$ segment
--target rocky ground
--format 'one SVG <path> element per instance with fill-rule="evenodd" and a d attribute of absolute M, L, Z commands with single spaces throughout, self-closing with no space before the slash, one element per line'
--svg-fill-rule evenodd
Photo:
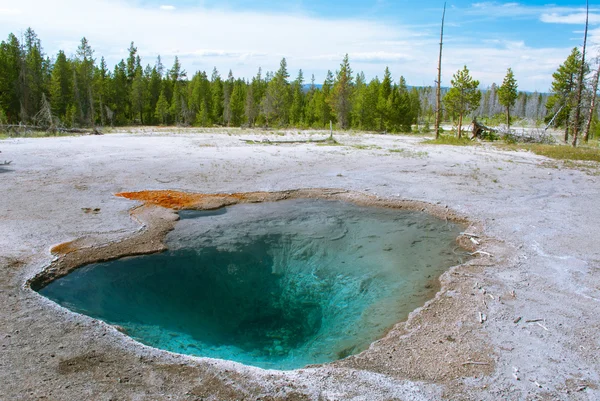
<path fill-rule="evenodd" d="M 598 165 L 578 169 L 525 152 L 505 152 L 491 146 L 453 147 L 420 144 L 422 136 L 336 135 L 337 145 L 308 143 L 280 144 L 272 141 L 326 138 L 327 133 L 270 133 L 234 130 L 165 132 L 149 129 L 95 136 L 0 140 L 2 158 L 13 162 L 0 168 L 0 397 L 9 400 L 155 400 L 159 399 L 206 400 L 461 400 L 535 399 L 600 400 L 600 315 L 600 252 L 596 242 L 600 221 Z M 139 202 L 116 197 L 115 193 L 148 190 L 169 190 L 198 193 L 226 193 L 286 191 L 305 188 L 336 188 L 356 199 L 402 203 L 411 199 L 443 217 L 458 215 L 470 219 L 469 231 L 478 236 L 478 257 L 443 274 L 438 295 L 365 352 L 334 363 L 290 372 L 266 371 L 229 362 L 176 355 L 143 346 L 108 325 L 63 309 L 30 289 L 28 281 L 47 268 L 59 253 L 68 253 L 68 247 L 50 248 L 71 241 L 94 254 L 100 245 L 112 242 L 129 243 L 136 252 L 161 249 L 160 240 L 173 216 L 170 212 L 129 213 Z M 240 139 L 258 140 L 251 144 Z"/>

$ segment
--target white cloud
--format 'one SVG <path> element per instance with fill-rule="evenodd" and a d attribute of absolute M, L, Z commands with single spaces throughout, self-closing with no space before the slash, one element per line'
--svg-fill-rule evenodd
<path fill-rule="evenodd" d="M 350 53 L 351 58 L 356 61 L 373 62 L 395 62 L 403 60 L 411 60 L 412 58 L 410 55 L 396 52 L 377 51 L 375 52 L 368 52 Z"/>
<path fill-rule="evenodd" d="M 565 60 L 569 53 L 569 49 L 555 48 L 534 49 L 521 42 L 504 41 L 494 46 L 489 44 L 451 48 L 447 50 L 445 67 L 448 74 L 453 74 L 466 64 L 474 78 L 480 80 L 482 87 L 487 87 L 494 83 L 500 84 L 508 68 L 512 68 L 521 90 L 536 90 L 541 92 L 548 91 L 552 79 L 551 75 L 561 63 Z M 449 79 L 444 79 L 442 84 L 449 85 Z"/>
<path fill-rule="evenodd" d="M 238 58 L 243 59 L 265 57 L 269 55 L 266 53 L 260 53 L 226 50 L 204 49 L 200 49 L 187 52 L 177 51 L 165 52 L 161 54 L 168 56 L 189 57 L 215 57 L 234 58 Z"/>
<path fill-rule="evenodd" d="M 556 13 L 545 13 L 541 15 L 540 20 L 546 23 L 573 24 L 585 25 L 586 14 L 583 12 L 581 13 L 562 14 Z M 600 23 L 600 14 L 595 14 L 589 13 L 589 24 L 596 24 Z"/>
<path fill-rule="evenodd" d="M 395 79 L 403 74 L 410 85 L 432 85 L 436 74 L 439 27 L 415 27 L 391 25 L 377 20 L 362 20 L 358 18 L 325 19 L 294 12 L 276 14 L 200 7 L 166 10 L 162 7 L 144 7 L 136 0 L 87 0 L 84 4 L 79 0 L 20 0 L 19 7 L 28 10 L 26 14 L 8 15 L 0 12 L 0 35 L 5 38 L 11 31 L 17 35 L 30 26 L 37 32 L 46 51 L 53 57 L 60 48 L 73 55 L 78 40 L 85 35 L 98 56 L 104 55 L 111 66 L 127 56 L 128 43 L 134 41 L 144 64 L 153 63 L 157 55 L 162 55 L 164 64 L 169 67 L 175 55 L 179 56 L 189 76 L 197 69 L 211 71 L 214 65 L 224 75 L 231 69 L 236 77 L 252 77 L 261 66 L 263 71 L 276 70 L 282 57 L 287 57 L 289 72 L 293 76 L 301 67 L 307 77 L 314 73 L 318 82 L 324 79 L 326 71 L 338 69 L 344 53 L 349 53 L 352 68 L 355 72 L 364 71 L 367 78 L 381 75 L 388 64 Z M 459 30 L 449 30 L 448 45 L 444 50 L 444 82 L 449 83 L 452 74 L 465 63 L 477 74 L 483 85 L 501 81 L 508 66 L 512 66 L 520 81 L 521 88 L 547 90 L 551 74 L 569 53 L 569 49 L 532 49 L 521 43 L 484 43 L 475 37 L 461 42 Z M 512 3 L 502 7 L 506 11 L 519 5 Z M 545 73 L 547 80 L 530 78 Z M 480 3 L 479 8 L 488 7 L 490 3 Z"/>
<path fill-rule="evenodd" d="M 413 58 L 406 54 L 394 52 L 382 51 L 373 51 L 371 52 L 349 52 L 348 55 L 352 63 L 360 62 L 369 63 L 379 63 L 405 61 Z M 317 60 L 331 61 L 337 64 L 342 60 L 346 53 L 333 53 L 331 54 L 327 54 L 310 57 L 310 59 Z"/>
<path fill-rule="evenodd" d="M 474 3 L 468 11 L 469 14 L 490 16 L 491 17 L 524 17 L 539 14 L 539 8 L 524 6 L 518 3 L 513 2 L 509 3 L 487 2 L 481 2 L 479 3 Z"/>
<path fill-rule="evenodd" d="M 522 18 L 539 18 L 541 22 L 552 23 L 579 23 L 583 24 L 585 21 L 585 8 L 579 7 L 570 7 L 550 5 L 538 6 L 532 6 L 514 2 L 504 3 L 492 1 L 493 2 L 481 2 L 472 4 L 467 12 L 472 15 L 478 15 L 497 18 L 499 17 Z M 600 22 L 600 15 L 596 14 L 600 9 L 592 7 L 590 10 L 590 23 L 596 23 Z"/>
<path fill-rule="evenodd" d="M 0 8 L 0 16 L 13 16 L 17 15 L 22 14 L 22 11 L 20 9 L 12 8 Z"/>
<path fill-rule="evenodd" d="M 161 5 L 159 8 L 162 10 L 168 11 L 172 11 L 176 9 L 176 7 L 172 5 Z"/>

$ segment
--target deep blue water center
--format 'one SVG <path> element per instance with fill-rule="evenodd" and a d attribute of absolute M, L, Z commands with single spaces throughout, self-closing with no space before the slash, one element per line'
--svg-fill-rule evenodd
<path fill-rule="evenodd" d="M 147 345 L 179 353 L 230 360 L 269 369 L 295 369 L 311 364 L 330 362 L 361 351 L 432 296 L 431 286 L 443 271 L 458 262 L 452 248 L 461 228 L 423 213 L 358 206 L 344 202 L 315 200 L 292 200 L 273 203 L 239 205 L 208 212 L 180 212 L 181 219 L 166 240 L 169 251 L 147 256 L 123 258 L 115 261 L 84 266 L 40 290 L 41 294 L 72 310 L 122 327 L 128 335 Z"/>

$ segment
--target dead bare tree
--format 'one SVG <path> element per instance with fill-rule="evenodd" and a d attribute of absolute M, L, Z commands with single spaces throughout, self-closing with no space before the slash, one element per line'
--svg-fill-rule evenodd
<path fill-rule="evenodd" d="M 104 105 L 106 116 L 109 119 L 111 127 L 114 125 L 114 114 L 115 114 L 108 106 Z"/>
<path fill-rule="evenodd" d="M 599 81 L 600 71 L 600 56 L 595 59 L 598 64 L 598 69 L 597 69 L 592 83 L 591 92 L 591 98 L 590 103 L 589 112 L 585 128 L 583 139 L 586 144 L 589 138 L 589 134 L 593 117 L 595 113 L 597 94 Z"/>
<path fill-rule="evenodd" d="M 49 103 L 44 93 L 42 93 L 41 106 L 38 112 L 33 118 L 34 125 L 45 127 L 48 129 L 54 129 L 55 125 L 54 122 L 55 118 L 52 114 L 52 111 Z"/>
<path fill-rule="evenodd" d="M 438 63 L 438 75 L 436 85 L 436 108 L 435 131 L 435 138 L 438 139 L 439 138 L 441 118 L 441 65 L 442 61 L 443 41 L 443 36 L 444 26 L 446 7 L 446 3 L 444 3 L 444 7 L 442 19 L 440 39 L 440 47 Z"/>
<path fill-rule="evenodd" d="M 585 26 L 584 39 L 582 53 L 582 57 L 578 80 L 577 90 L 576 97 L 576 103 L 574 119 L 573 124 L 573 133 L 572 146 L 575 147 L 577 146 L 578 135 L 580 127 L 581 107 L 584 82 L 583 84 L 586 67 L 586 60 L 585 62 L 588 29 L 589 17 L 589 1 L 586 0 L 586 19 Z"/>

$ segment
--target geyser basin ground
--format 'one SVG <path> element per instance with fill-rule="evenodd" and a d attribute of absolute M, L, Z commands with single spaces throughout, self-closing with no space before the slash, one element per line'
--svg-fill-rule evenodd
<path fill-rule="evenodd" d="M 345 146 L 267 145 L 260 143 L 263 138 L 282 140 L 276 133 L 263 131 L 185 130 L 149 134 L 136 127 L 132 132 L 98 136 L 43 138 L 16 138 L 0 141 L 1 157 L 13 160 L 11 171 L 0 175 L 0 270 L 0 393 L 5 400 L 42 399 L 77 401 L 82 399 L 155 400 L 175 399 L 304 401 L 309 400 L 460 400 L 536 399 L 600 400 L 599 348 L 600 250 L 598 243 L 600 181 L 596 175 L 526 152 L 507 152 L 488 146 L 460 147 L 421 145 L 422 136 L 408 136 L 335 133 L 335 139 Z M 101 259 L 83 256 L 101 250 L 98 245 L 144 236 L 154 225 L 137 212 L 149 207 L 137 207 L 130 218 L 132 203 L 113 197 L 117 192 L 148 189 L 235 193 L 257 189 L 288 192 L 290 188 L 331 188 L 366 193 L 388 200 L 418 199 L 428 203 L 414 206 L 417 211 L 437 205 L 443 220 L 449 211 L 468 218 L 472 225 L 464 230 L 479 236 L 477 250 L 493 253 L 493 258 L 483 255 L 441 275 L 441 288 L 433 300 L 361 354 L 313 369 L 298 371 L 263 371 L 205 359 L 195 359 L 139 346 L 109 326 L 68 311 L 27 288 L 27 282 L 42 271 L 61 270 L 67 259 L 79 266 Z M 94 235 L 87 246 L 75 246 L 76 251 L 56 259 L 48 250 L 57 244 Z M 128 242 L 115 257 L 142 250 Z M 283 139 L 309 138 L 312 133 L 287 132 Z M 99 214 L 82 212 L 82 208 L 102 208 Z M 258 142 L 249 145 L 238 139 L 250 137 Z M 479 312 L 487 314 L 487 322 L 479 323 Z M 425 150 L 427 157 L 409 157 Z M 513 367 L 519 368 L 519 380 L 515 380 Z M 140 231 L 140 221 L 149 229 Z"/>
<path fill-rule="evenodd" d="M 123 258 L 115 261 L 84 266 L 44 287 L 40 293 L 73 310 L 123 327 L 126 333 L 145 344 L 178 353 L 232 360 L 250 365 L 274 369 L 293 369 L 336 360 L 361 351 L 432 296 L 440 274 L 449 267 L 462 262 L 454 250 L 461 226 L 441 220 L 425 213 L 355 205 L 348 202 L 304 199 L 256 204 L 242 204 L 209 212 L 197 211 L 180 211 L 182 219 L 166 239 L 167 251 L 159 254 Z"/>

